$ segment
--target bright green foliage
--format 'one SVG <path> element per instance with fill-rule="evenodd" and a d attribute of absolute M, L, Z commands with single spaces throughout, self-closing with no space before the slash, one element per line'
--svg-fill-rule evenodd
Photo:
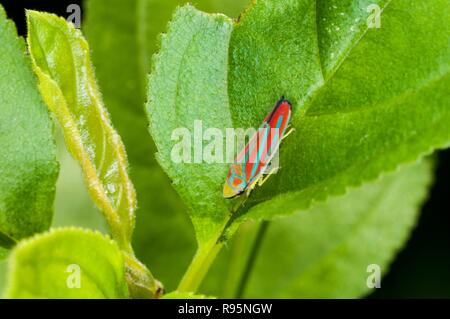
<path fill-rule="evenodd" d="M 320 68 L 320 59 L 316 26 L 316 0 L 287 0 L 279 1 L 263 0 L 255 3 L 243 16 L 233 32 L 230 45 L 230 62 L 228 91 L 230 96 L 229 112 L 231 112 L 235 127 L 259 127 L 261 122 L 282 94 L 293 102 L 294 111 L 298 110 L 299 100 L 293 98 L 304 96 L 315 86 L 323 80 Z"/>
<path fill-rule="evenodd" d="M 46 233 L 21 242 L 12 252 L 9 267 L 10 272 L 6 295 L 11 298 L 128 298 L 128 292 L 125 277 L 124 263 L 121 252 L 115 242 L 99 233 L 75 228 L 63 228 Z"/>
<path fill-rule="evenodd" d="M 260 246 L 253 260 L 249 261 L 251 248 L 245 248 L 248 243 L 241 238 L 242 231 L 249 232 L 245 227 L 237 233 L 230 248 L 217 261 L 216 268 L 211 274 L 205 285 L 205 292 L 219 294 L 218 287 L 223 287 L 220 296 L 254 298 L 356 298 L 370 291 L 366 284 L 368 278 L 367 265 L 376 264 L 380 266 L 382 275 L 386 274 L 393 257 L 404 244 L 416 220 L 431 181 L 432 167 L 430 160 L 401 169 L 401 171 L 383 177 L 378 181 L 350 191 L 345 196 L 333 198 L 326 203 L 321 204 L 308 211 L 270 222 L 267 228 L 260 230 L 260 236 L 257 240 Z M 253 263 L 249 277 L 243 279 L 243 272 L 248 262 Z M 251 236 L 246 236 L 245 240 L 251 241 Z M 252 227 L 257 231 L 260 226 L 256 225 Z"/>
<path fill-rule="evenodd" d="M 29 61 L 26 57 L 24 41 L 18 37 L 13 23 L 7 20 L 3 9 L 0 5 L 0 146 L 0 246 L 9 247 L 17 240 L 45 230 L 49 228 L 53 213 L 52 204 L 53 204 L 58 167 L 56 160 L 56 148 L 52 133 L 53 126 L 47 110 L 38 92 L 35 78 L 32 73 Z"/>
<path fill-rule="evenodd" d="M 235 27 L 229 45 L 224 45 L 229 36 L 218 33 L 219 28 L 210 22 L 218 18 L 196 12 L 190 7 L 184 7 L 177 12 L 168 34 L 162 41 L 162 47 L 150 82 L 148 111 L 151 121 L 151 132 L 157 143 L 161 163 L 189 208 L 200 241 L 213 237 L 229 216 L 225 210 L 231 207 L 222 197 L 221 192 L 227 169 L 226 165 L 210 164 L 173 164 L 169 156 L 176 141 L 170 141 L 171 131 L 177 127 L 192 128 L 194 120 L 202 119 L 204 130 L 211 127 L 223 129 L 232 123 L 232 127 L 258 126 L 280 96 L 285 95 L 294 105 L 293 127 L 297 130 L 281 144 L 280 162 L 282 169 L 261 188 L 256 189 L 243 209 L 237 214 L 238 224 L 247 219 L 267 219 L 309 208 L 312 202 L 324 200 L 331 195 L 344 194 L 347 188 L 358 186 L 396 168 L 400 164 L 412 162 L 436 149 L 447 146 L 450 141 L 450 126 L 449 89 L 450 49 L 448 38 L 450 31 L 448 2 L 443 0 L 422 2 L 413 6 L 406 0 L 378 1 L 324 1 L 260 0 L 250 8 Z M 369 29 L 367 21 L 373 13 L 367 11 L 368 5 L 377 3 L 383 11 L 380 29 Z M 229 51 L 230 61 L 220 58 Z"/>
<path fill-rule="evenodd" d="M 281 171 L 267 182 L 262 189 L 257 190 L 246 208 L 265 201 L 249 213 L 246 218 L 267 218 L 308 208 L 312 201 L 321 201 L 331 195 L 342 194 L 350 186 L 357 186 L 395 168 L 400 164 L 411 162 L 435 149 L 447 146 L 450 141 L 450 88 L 449 78 L 450 64 L 449 25 L 450 9 L 447 1 L 425 1 L 412 5 L 409 0 L 392 0 L 384 9 L 381 19 L 381 29 L 367 29 L 366 17 L 369 13 L 359 17 L 366 29 L 359 22 L 343 23 L 334 12 L 357 12 L 361 1 L 342 1 L 328 6 L 321 1 L 317 11 L 317 21 L 323 21 L 316 33 L 322 48 L 319 52 L 324 78 L 320 81 L 310 84 L 308 89 L 296 92 L 284 88 L 275 81 L 277 74 L 268 79 L 262 72 L 250 79 L 233 75 L 242 67 L 262 59 L 249 47 L 241 54 L 241 43 L 246 43 L 246 22 L 232 34 L 232 70 L 230 78 L 231 100 L 238 103 L 232 104 L 234 118 L 240 121 L 234 124 L 248 123 L 260 113 L 255 106 L 246 104 L 238 97 L 244 95 L 237 87 L 246 88 L 255 97 L 248 100 L 257 105 L 269 103 L 269 95 L 259 89 L 273 84 L 273 95 L 285 94 L 293 101 L 296 112 L 292 124 L 297 131 L 283 143 L 280 157 Z M 257 20 L 258 7 L 268 1 L 261 1 L 255 7 L 255 16 L 248 14 L 246 19 Z M 310 78 L 314 69 L 305 68 L 301 76 Z M 251 32 L 264 32 L 268 26 L 260 25 Z M 334 28 L 334 34 L 343 34 L 342 38 L 326 35 Z M 259 41 L 254 50 L 264 50 L 264 45 Z M 357 36 L 351 40 L 347 36 L 352 29 Z M 239 115 L 242 109 L 248 110 L 249 116 Z M 267 21 L 262 14 L 257 21 Z M 294 72 L 288 75 L 294 78 L 298 74 Z M 350 46 L 344 51 L 343 44 Z M 329 51 L 335 46 L 336 52 Z M 331 54 L 336 58 L 332 63 Z M 289 71 L 295 68 L 291 65 Z"/>
<path fill-rule="evenodd" d="M 194 120 L 202 120 L 203 134 L 206 129 L 257 126 L 280 96 L 284 95 L 293 102 L 295 133 L 283 142 L 281 149 L 281 171 L 253 193 L 250 199 L 237 214 L 228 235 L 247 219 L 269 219 L 303 210 L 310 212 L 270 222 L 270 226 L 243 228 L 232 247 L 226 282 L 218 280 L 214 289 L 204 286 L 215 295 L 255 297 L 356 297 L 366 292 L 367 263 L 378 263 L 385 269 L 411 229 L 429 180 L 427 163 L 412 167 L 323 204 L 311 209 L 311 204 L 345 192 L 449 144 L 449 92 L 450 46 L 448 41 L 450 10 L 445 0 L 427 1 L 412 5 L 408 0 L 258 0 L 236 24 L 225 16 L 203 14 L 189 5 L 178 9 L 155 59 L 148 88 L 145 75 L 150 71 L 150 56 L 158 47 L 154 39 L 164 28 L 174 6 L 185 1 L 132 0 L 127 2 L 90 0 L 87 29 L 106 104 L 130 154 L 132 177 L 139 192 L 140 220 L 136 242 L 148 265 L 156 264 L 171 292 L 193 249 L 191 227 L 183 214 L 186 206 L 193 223 L 200 248 L 179 287 L 181 291 L 193 292 L 223 243 L 223 230 L 229 226 L 230 212 L 235 202 L 222 199 L 222 187 L 229 165 L 204 163 L 178 164 L 173 162 L 174 130 L 181 127 L 193 130 Z M 80 33 L 52 15 L 29 12 L 30 49 L 44 99 L 61 123 L 70 151 L 81 164 L 92 197 L 105 214 L 120 248 L 131 253 L 124 255 L 128 271 L 123 275 L 124 260 L 117 261 L 113 252 L 101 261 L 102 267 L 120 265 L 122 274 L 114 291 L 112 279 L 96 274 L 100 266 L 92 264 L 92 287 L 82 293 L 89 297 L 127 297 L 126 280 L 132 296 L 152 296 L 158 288 L 148 272 L 132 255 L 130 246 L 136 206 L 134 190 L 127 174 L 127 160 L 121 140 L 112 127 L 96 84 L 87 44 Z M 30 262 L 42 254 L 49 260 L 58 256 L 33 246 L 50 233 L 19 245 L 11 260 L 27 262 L 26 270 L 13 271 L 11 290 L 19 297 L 52 295 L 56 291 L 67 297 L 63 280 L 37 291 L 41 281 L 29 284 L 25 278 L 42 264 Z M 377 3 L 383 11 L 380 29 L 367 29 L 368 7 Z M 206 0 L 199 3 L 200 9 L 213 11 L 244 0 Z M 11 236 L 1 228 L 11 223 L 2 221 L 3 186 L 0 180 L 0 245 L 12 244 Z M 53 167 L 55 175 L 54 142 L 48 135 L 45 168 Z M 148 93 L 147 109 L 157 150 L 148 135 L 142 107 Z M 44 189 L 47 212 L 53 197 L 54 180 Z M 6 69 L 8 79 L 20 74 L 35 89 L 32 75 Z M 189 151 L 210 145 L 200 137 L 195 136 Z M 195 294 L 174 292 L 164 296 L 168 298 L 201 298 Z M 65 245 L 64 253 L 72 251 L 63 235 L 51 245 Z M 248 262 L 252 247 L 261 247 L 254 264 Z M 0 13 L 0 39 L 11 26 L 4 24 Z M 13 149 L 25 153 L 31 146 L 19 142 Z M 35 181 L 42 183 L 49 180 L 47 171 Z M 13 48 L 22 48 L 14 32 Z M 99 246 L 90 242 L 79 254 L 90 253 L 86 247 Z M 165 174 L 153 159 L 155 151 Z M 35 124 L 34 119 L 26 118 L 20 123 Z M 7 99 L 7 113 L 15 110 Z M 0 141 L 3 146 L 2 125 L 0 119 Z M 266 262 L 275 258 L 280 262 L 276 265 Z M 251 276 L 241 277 L 246 268 Z M 27 192 L 37 192 L 33 184 Z M 14 175 L 15 184 L 23 177 Z M 42 125 L 50 132 L 51 124 Z M 42 105 L 37 96 L 35 105 Z"/>
<path fill-rule="evenodd" d="M 372 264 L 380 265 L 383 275 L 388 272 L 389 264 L 403 246 L 416 222 L 421 205 L 427 196 L 427 191 L 430 185 L 432 172 L 430 163 L 425 162 L 405 169 L 396 174 L 383 177 L 381 181 L 351 191 L 347 196 L 331 199 L 328 203 L 320 205 L 309 212 L 278 220 L 269 226 L 260 254 L 257 259 L 244 296 L 261 297 L 276 297 L 291 298 L 295 297 L 348 298 L 355 298 L 369 292 L 367 285 L 367 265 Z M 274 270 L 266 262 L 270 257 L 277 261 L 277 266 L 281 273 L 295 274 L 288 278 L 272 277 L 278 287 L 268 288 L 268 281 L 262 279 L 274 274 Z M 283 251 L 282 247 L 293 247 L 290 252 Z M 262 290 L 269 294 L 261 294 Z"/>
<path fill-rule="evenodd" d="M 212 127 L 222 129 L 232 126 L 231 119 L 227 111 L 228 101 L 226 86 L 228 62 L 228 43 L 232 29 L 232 21 L 221 15 L 208 15 L 200 12 L 188 5 L 177 10 L 167 35 L 162 38 L 161 52 L 156 56 L 154 68 L 149 85 L 149 97 L 148 112 L 150 116 L 150 129 L 158 149 L 157 157 L 162 167 L 166 170 L 174 185 L 187 205 L 195 227 L 198 241 L 201 245 L 211 239 L 211 233 L 218 230 L 228 214 L 230 204 L 219 197 L 228 166 L 224 164 L 202 164 L 202 151 L 197 152 L 200 158 L 194 157 L 189 146 L 187 153 L 192 164 L 174 163 L 172 154 L 173 138 L 177 139 L 181 137 L 172 134 L 177 129 L 194 131 L 194 120 L 201 119 L 204 128 Z M 200 134 L 200 138 L 189 139 L 193 148 L 202 148 L 202 131 L 194 134 Z"/>
<path fill-rule="evenodd" d="M 367 12 L 368 4 L 378 4 L 382 9 L 388 0 L 326 0 L 322 1 L 308 0 L 284 0 L 280 1 L 264 0 L 258 2 L 244 15 L 233 33 L 230 46 L 231 54 L 229 81 L 231 109 L 235 125 L 239 127 L 247 127 L 258 126 L 261 121 L 261 114 L 265 114 L 280 96 L 284 95 L 294 103 L 294 111 L 303 112 L 305 102 L 325 81 L 329 74 L 339 66 L 341 62 L 367 31 L 367 17 L 371 14 Z"/>
<path fill-rule="evenodd" d="M 317 30 L 322 72 L 325 78 L 329 78 L 346 58 L 353 48 L 358 45 L 358 42 L 366 36 L 366 33 L 371 31 L 368 27 L 368 20 L 373 24 L 375 5 L 380 10 L 384 10 L 392 0 L 327 0 L 323 1 L 317 1 L 316 11 L 317 19 Z"/>
<path fill-rule="evenodd" d="M 129 156 L 131 177 L 137 192 L 138 205 L 136 229 L 133 240 L 133 246 L 139 259 L 151 266 L 154 273 L 163 282 L 166 289 L 175 289 L 194 252 L 195 241 L 191 225 L 185 212 L 185 207 L 170 184 L 170 182 L 154 158 L 155 148 L 148 131 L 148 122 L 144 113 L 144 107 L 146 92 L 147 74 L 150 69 L 150 58 L 155 50 L 157 34 L 163 30 L 175 6 L 163 10 L 162 6 L 168 5 L 171 1 L 129 1 L 115 0 L 106 2 L 102 0 L 89 0 L 86 6 L 87 17 L 84 30 L 90 43 L 94 65 L 105 103 L 111 113 L 113 123 L 123 139 Z M 140 7 L 144 2 L 145 8 Z M 140 10 L 147 10 L 139 14 Z M 144 35 L 142 30 L 146 30 Z"/>
<path fill-rule="evenodd" d="M 49 107 L 55 114 L 62 127 L 68 149 L 79 163 L 85 176 L 87 187 L 94 201 L 102 211 L 110 227 L 113 236 L 123 253 L 126 266 L 126 278 L 130 291 L 130 296 L 138 298 L 150 298 L 159 296 L 160 287 L 147 268 L 135 258 L 131 243 L 135 217 L 136 199 L 134 188 L 128 176 L 127 160 L 124 145 L 109 121 L 109 115 L 103 104 L 91 63 L 88 45 L 81 33 L 63 19 L 50 14 L 29 11 L 27 17 L 29 31 L 28 40 L 30 51 L 36 72 L 40 80 L 39 88 Z"/>
<path fill-rule="evenodd" d="M 41 93 L 50 109 L 55 115 L 63 130 L 67 147 L 71 153 L 81 165 L 90 194 L 105 216 L 111 229 L 113 236 L 118 242 L 122 249 L 128 251 L 134 226 L 134 212 L 136 205 L 135 193 L 127 173 L 127 162 L 125 150 L 120 138 L 110 123 L 108 114 L 104 106 L 96 82 L 90 59 L 90 54 L 88 45 L 81 33 L 63 19 L 50 14 L 28 11 L 28 43 L 35 70 L 40 80 L 39 85 Z"/>
<path fill-rule="evenodd" d="M 138 198 L 137 222 L 133 242 L 133 246 L 139 259 L 151 266 L 154 273 L 164 284 L 167 290 L 174 289 L 194 253 L 195 240 L 191 224 L 186 214 L 186 209 L 171 185 L 168 178 L 156 161 L 154 155 L 156 149 L 148 133 L 148 122 L 144 114 L 144 104 L 146 99 L 147 75 L 150 71 L 150 58 L 157 49 L 158 35 L 165 30 L 176 6 L 187 1 L 133 0 L 125 1 L 117 0 L 108 1 L 98 0 L 88 0 L 87 4 L 84 31 L 90 43 L 94 65 L 104 100 L 112 117 L 112 121 L 123 139 L 127 150 L 132 180 L 136 189 Z M 222 12 L 235 17 L 247 2 L 243 0 L 203 0 L 195 2 L 201 9 L 211 12 Z"/>

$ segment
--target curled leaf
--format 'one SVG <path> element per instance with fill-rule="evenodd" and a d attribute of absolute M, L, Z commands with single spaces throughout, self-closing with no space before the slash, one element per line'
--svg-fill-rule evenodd
<path fill-rule="evenodd" d="M 81 165 L 89 192 L 95 202 L 105 215 L 113 235 L 123 249 L 128 251 L 134 226 L 134 214 L 136 207 L 136 197 L 134 189 L 127 172 L 127 161 L 125 149 L 119 136 L 112 126 L 97 85 L 90 57 L 89 47 L 81 33 L 63 19 L 50 14 L 33 11 L 27 11 L 28 33 L 28 44 L 35 71 L 39 79 L 39 87 L 42 95 L 49 108 L 55 115 L 62 128 L 67 146 L 70 152 Z"/>

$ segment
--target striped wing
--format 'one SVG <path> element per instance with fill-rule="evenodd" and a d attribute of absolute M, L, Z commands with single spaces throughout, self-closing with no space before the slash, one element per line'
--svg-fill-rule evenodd
<path fill-rule="evenodd" d="M 283 136 L 285 133 L 289 123 L 291 114 L 291 105 L 287 100 L 281 99 L 274 108 L 268 115 L 256 133 L 237 158 L 237 163 L 242 164 L 242 179 L 246 181 L 246 186 L 253 184 L 265 171 L 270 162 L 277 152 Z"/>
<path fill-rule="evenodd" d="M 224 187 L 224 197 L 229 198 L 235 197 L 243 192 L 257 181 L 265 171 L 270 162 L 278 151 L 279 146 L 289 124 L 291 113 L 291 104 L 283 98 L 281 98 L 271 112 L 267 116 L 258 130 L 252 137 L 249 142 L 239 154 L 236 159 L 236 164 L 232 165 L 227 177 Z"/>

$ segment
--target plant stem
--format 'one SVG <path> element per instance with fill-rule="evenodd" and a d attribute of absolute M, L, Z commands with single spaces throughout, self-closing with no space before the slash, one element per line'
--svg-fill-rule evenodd
<path fill-rule="evenodd" d="M 177 290 L 180 292 L 188 292 L 195 293 L 208 271 L 217 255 L 223 246 L 224 242 L 221 238 L 229 225 L 233 216 L 247 199 L 247 196 L 242 196 L 235 204 L 235 205 L 223 222 L 215 236 L 207 243 L 199 246 L 195 255 L 178 286 Z"/>
<path fill-rule="evenodd" d="M 182 279 L 179 285 L 177 290 L 181 292 L 196 292 L 202 281 L 209 269 L 218 253 L 221 249 L 224 243 L 219 243 L 215 240 L 209 244 L 205 245 L 199 247 L 190 265 Z"/>

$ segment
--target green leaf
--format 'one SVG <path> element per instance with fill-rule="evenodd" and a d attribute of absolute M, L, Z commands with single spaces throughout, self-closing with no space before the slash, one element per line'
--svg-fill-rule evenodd
<path fill-rule="evenodd" d="M 28 42 L 35 70 L 40 80 L 40 89 L 49 107 L 59 121 L 65 137 L 67 148 L 81 166 L 90 195 L 105 216 L 112 234 L 124 254 L 127 271 L 127 280 L 130 290 L 130 296 L 138 298 L 148 298 L 157 297 L 160 292 L 160 284 L 153 277 L 149 270 L 135 257 L 131 244 L 131 240 L 135 222 L 136 194 L 128 175 L 128 165 L 125 149 L 120 137 L 113 128 L 99 91 L 90 58 L 89 46 L 79 30 L 75 29 L 73 25 L 54 15 L 32 11 L 27 11 L 27 19 L 29 31 Z"/>
<path fill-rule="evenodd" d="M 349 191 L 345 196 L 334 198 L 313 208 L 309 211 L 269 222 L 267 226 L 255 225 L 239 230 L 230 248 L 218 260 L 205 284 L 203 292 L 218 294 L 223 297 L 266 298 L 354 298 L 362 296 L 370 291 L 366 284 L 369 274 L 367 270 L 368 265 L 375 264 L 380 265 L 382 276 L 388 272 L 389 266 L 399 250 L 403 247 L 414 225 L 432 179 L 432 168 L 431 161 L 425 161 L 402 169 L 398 172 L 384 176 L 380 180 Z M 250 254 L 256 242 L 260 245 L 256 256 Z M 247 278 L 243 273 L 250 262 Z M 217 291 L 218 287 L 222 287 L 222 291 Z"/>
<path fill-rule="evenodd" d="M 400 164 L 412 162 L 436 149 L 447 147 L 450 141 L 450 128 L 447 124 L 450 119 L 449 96 L 450 46 L 448 41 L 450 8 L 447 1 L 428 1 L 413 5 L 407 0 L 378 1 L 383 10 L 380 29 L 368 29 L 366 8 L 375 1 L 321 1 L 315 6 L 313 1 L 300 1 L 294 6 L 292 1 L 259 1 L 245 17 L 233 33 L 231 44 L 230 101 L 235 126 L 254 125 L 263 112 L 262 108 L 273 103 L 279 95 L 284 94 L 294 103 L 295 112 L 292 124 L 297 131 L 284 141 L 280 155 L 281 170 L 261 188 L 257 189 L 246 206 L 246 211 L 254 206 L 243 219 L 265 219 L 282 214 L 289 214 L 301 209 L 307 209 L 313 201 L 322 201 L 331 195 L 343 194 L 346 189 L 374 179 L 382 173 L 392 171 Z M 297 27 L 298 34 L 285 32 L 286 16 L 295 16 L 296 9 L 306 18 L 299 19 Z M 315 50 L 301 50 L 305 41 Z M 259 68 L 251 75 L 247 74 L 257 63 Z M 303 38 L 313 29 L 311 39 Z M 300 26 L 308 19 L 312 20 L 304 27 Z M 314 36 L 318 38 L 318 47 L 314 43 Z M 274 49 L 275 38 L 279 45 Z M 290 48 L 289 43 L 299 44 Z M 299 9 L 302 2 L 306 7 Z M 275 60 L 277 52 L 280 58 Z"/>
<path fill-rule="evenodd" d="M 86 6 L 87 17 L 84 30 L 92 48 L 92 56 L 104 100 L 111 114 L 112 120 L 124 141 L 129 157 L 131 178 L 136 188 L 139 206 L 136 212 L 138 221 L 133 238 L 133 246 L 139 259 L 152 267 L 152 272 L 163 282 L 166 289 L 174 290 L 194 251 L 195 241 L 191 224 L 185 213 L 185 207 L 172 187 L 168 179 L 154 158 L 155 148 L 148 131 L 148 122 L 144 112 L 145 92 L 150 59 L 155 49 L 157 36 L 165 26 L 177 1 L 125 1 L 115 0 L 107 2 L 100 0 L 89 0 Z"/>
<path fill-rule="evenodd" d="M 0 144 L 1 149 L 0 158 L 0 246 L 10 247 L 18 240 L 49 228 L 52 220 L 56 178 L 58 174 L 58 165 L 56 161 L 56 147 L 52 132 L 53 126 L 47 110 L 39 94 L 36 81 L 25 53 L 26 50 L 22 39 L 19 39 L 13 23 L 7 20 L 4 8 L 0 4 Z"/>
<path fill-rule="evenodd" d="M 63 19 L 54 15 L 32 11 L 27 11 L 28 33 L 29 48 L 35 71 L 39 78 L 39 86 L 42 94 L 49 108 L 55 115 L 63 130 L 67 147 L 73 156 L 81 165 L 90 194 L 106 217 L 112 233 L 122 249 L 129 251 L 131 238 L 134 226 L 134 213 L 136 206 L 135 192 L 127 174 L 127 162 L 125 149 L 119 136 L 110 123 L 109 116 L 104 106 L 96 81 L 90 58 L 90 54 L 88 45 L 81 33 Z"/>
<path fill-rule="evenodd" d="M 163 299 L 217 299 L 214 297 L 210 297 L 202 295 L 198 295 L 193 293 L 190 293 L 182 292 L 175 291 L 164 295 L 162 298 Z"/>
<path fill-rule="evenodd" d="M 160 162 L 189 208 L 200 243 L 212 242 L 229 217 L 230 203 L 222 198 L 222 187 L 228 167 L 220 164 L 174 164 L 169 155 L 177 141 L 170 141 L 172 131 L 180 126 L 192 130 L 194 120 L 203 120 L 203 128 L 257 127 L 279 97 L 284 95 L 293 102 L 294 112 L 292 123 L 296 132 L 282 143 L 280 155 L 281 170 L 262 187 L 255 190 L 243 209 L 233 217 L 237 220 L 235 226 L 247 219 L 267 219 L 309 208 L 313 202 L 320 202 L 332 195 L 343 194 L 350 187 L 356 187 L 394 169 L 402 164 L 413 162 L 436 149 L 450 145 L 449 77 L 450 61 L 448 6 L 444 0 L 423 2 L 413 6 L 407 0 L 378 1 L 334 0 L 322 1 L 262 0 L 256 2 L 237 23 L 229 41 L 229 32 L 223 34 L 215 23 L 219 17 L 201 14 L 190 7 L 181 8 L 174 18 L 167 36 L 162 39 L 161 53 L 156 57 L 155 68 L 150 80 L 148 111 L 151 123 L 151 132 L 157 144 Z M 381 29 L 368 29 L 367 20 L 372 13 L 367 11 L 369 4 L 378 4 L 383 11 Z M 202 138 L 194 137 L 199 145 Z"/>
<path fill-rule="evenodd" d="M 87 298 L 128 298 L 128 292 L 125 277 L 124 262 L 121 252 L 115 242 L 100 233 L 74 228 L 54 229 L 48 233 L 31 238 L 19 243 L 12 253 L 9 266 L 9 278 L 6 295 L 10 298 L 66 298 L 70 299 Z"/>
<path fill-rule="evenodd" d="M 200 163 L 194 163 L 199 160 L 192 157 L 192 164 L 176 163 L 172 161 L 171 153 L 173 144 L 172 132 L 178 128 L 187 128 L 193 132 L 194 121 L 200 119 L 203 126 L 224 129 L 232 126 L 231 119 L 227 112 L 228 98 L 226 87 L 228 62 L 228 44 L 232 29 L 232 21 L 222 15 L 206 15 L 187 5 L 177 10 L 169 28 L 168 35 L 162 37 L 161 52 L 155 57 L 155 63 L 149 86 L 149 103 L 147 108 L 150 118 L 150 130 L 158 148 L 157 159 L 172 180 L 174 186 L 186 203 L 193 222 L 199 244 L 202 245 L 211 240 L 211 233 L 218 230 L 228 214 L 231 203 L 218 199 L 217 193 L 221 192 L 222 184 L 228 165 L 220 164 L 205 165 Z"/>
<path fill-rule="evenodd" d="M 87 2 L 84 30 L 90 43 L 93 61 L 105 103 L 110 111 L 113 122 L 124 141 L 129 156 L 131 178 L 136 188 L 138 198 L 137 223 L 133 240 L 133 246 L 139 259 L 152 266 L 152 271 L 163 283 L 168 291 L 175 289 L 194 252 L 195 240 L 191 223 L 185 213 L 186 208 L 172 187 L 169 180 L 155 160 L 154 155 L 156 151 L 154 144 L 148 134 L 148 122 L 144 112 L 144 103 L 146 99 L 147 75 L 150 70 L 150 57 L 157 49 L 157 37 L 165 28 L 176 6 L 187 1 L 132 0 L 125 2 L 118 0 L 107 1 L 91 0 Z M 237 15 L 248 1 L 244 0 L 204 0 L 195 2 L 203 9 L 212 12 L 220 11 L 232 15 Z"/>
<path fill-rule="evenodd" d="M 88 0 L 87 5 L 87 18 L 84 28 L 93 51 L 93 59 L 104 98 L 112 117 L 113 121 L 124 140 L 131 163 L 147 166 L 154 163 L 153 155 L 154 151 L 154 146 L 149 136 L 147 141 L 143 140 L 143 127 L 147 128 L 147 120 L 144 115 L 144 104 L 147 92 L 147 75 L 150 70 L 150 58 L 157 49 L 158 44 L 157 39 L 158 35 L 163 32 L 176 6 L 188 1 L 182 0 L 169 0 L 165 1 L 153 0 L 130 0 L 126 2 L 115 0 L 106 2 L 99 0 Z M 249 0 L 213 0 L 200 0 L 199 4 L 201 8 L 212 11 L 220 8 L 234 14 Z"/>

